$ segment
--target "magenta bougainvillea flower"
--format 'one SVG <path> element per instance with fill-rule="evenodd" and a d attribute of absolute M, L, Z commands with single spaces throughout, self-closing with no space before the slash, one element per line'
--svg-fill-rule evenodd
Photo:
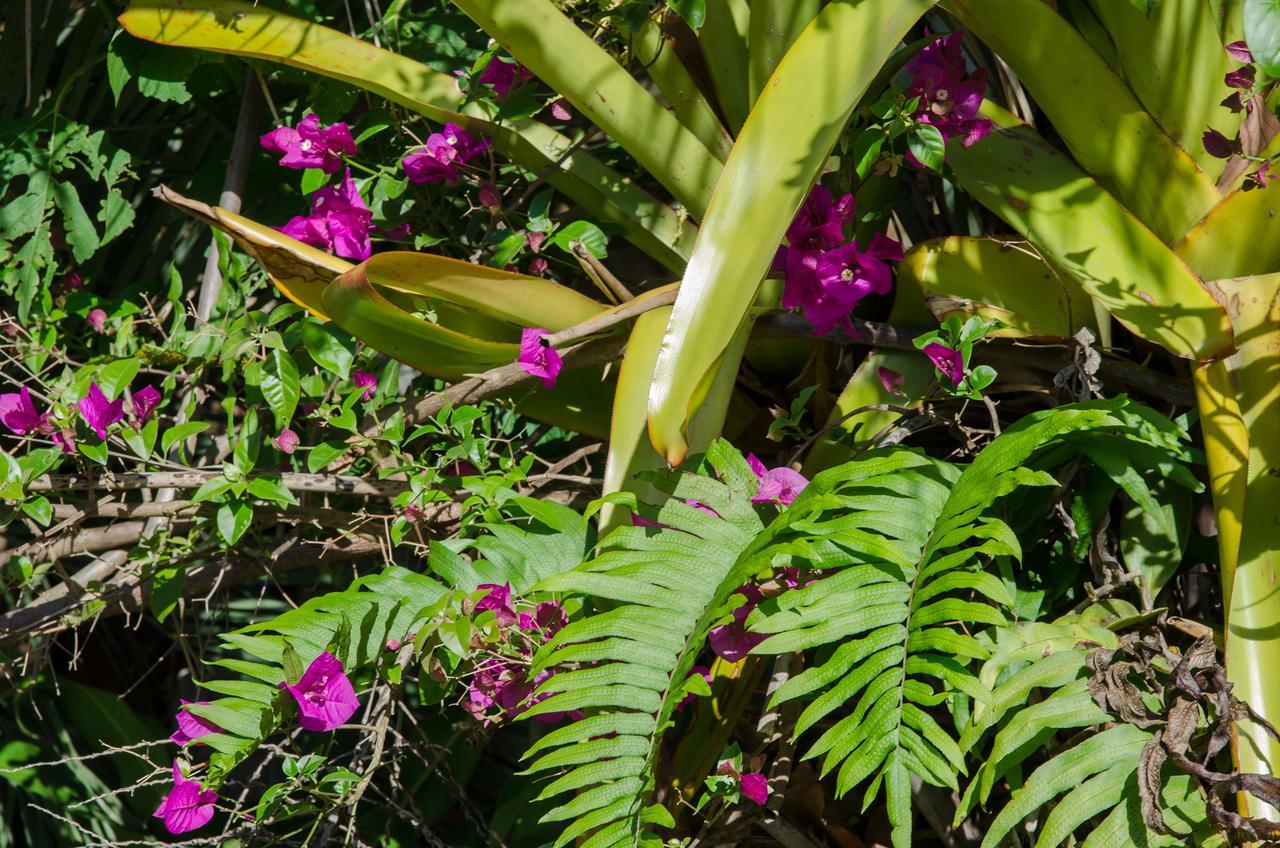
<path fill-rule="evenodd" d="M 957 32 L 936 40 L 907 62 L 905 69 L 913 78 L 906 91 L 907 97 L 920 97 L 920 103 L 914 116 L 917 121 L 933 126 L 940 131 L 944 139 L 959 138 L 964 147 L 970 147 L 991 131 L 993 123 L 979 114 L 985 88 L 985 70 L 981 69 L 967 77 L 961 42 L 962 34 Z"/>
<path fill-rule="evenodd" d="M 197 829 L 210 821 L 213 815 L 217 796 L 214 790 L 201 790 L 200 781 L 189 780 L 182 775 L 178 762 L 175 760 L 172 767 L 174 783 L 173 789 L 167 794 L 153 815 L 164 820 L 165 828 L 172 834 L 177 835 Z"/>
<path fill-rule="evenodd" d="M 181 746 L 207 735 L 214 733 L 222 732 L 222 728 L 211 721 L 196 715 L 184 709 L 180 709 L 176 715 L 177 729 L 169 738 L 175 744 Z M 201 701 L 193 704 L 199 707 L 208 703 Z M 193 703 L 182 699 L 181 704 L 185 706 Z"/>
<path fill-rule="evenodd" d="M 549 267 L 547 260 L 541 257 L 537 257 L 530 261 L 528 268 L 528 274 L 532 276 L 540 276 L 546 273 Z"/>
<path fill-rule="evenodd" d="M 104 333 L 106 330 L 107 313 L 101 308 L 95 308 L 90 311 L 86 317 L 87 322 L 97 333 Z"/>
<path fill-rule="evenodd" d="M 327 173 L 336 173 L 342 166 L 342 155 L 353 156 L 356 152 L 356 145 L 347 124 L 339 122 L 323 128 L 316 114 L 310 113 L 302 118 L 296 129 L 283 125 L 261 136 L 260 143 L 266 150 L 283 155 L 279 164 L 285 167 L 299 169 L 320 169 Z"/>
<path fill-rule="evenodd" d="M 549 638 L 554 635 L 568 623 L 566 613 L 559 602 L 551 601 L 549 602 L 542 602 L 537 605 L 535 610 L 534 623 L 544 638 Z"/>
<path fill-rule="evenodd" d="M 501 196 L 496 187 L 490 183 L 482 183 L 479 187 L 477 197 L 481 206 L 491 211 L 495 212 L 500 210 L 502 205 Z"/>
<path fill-rule="evenodd" d="M 1255 69 L 1250 65 L 1234 70 L 1225 75 L 1224 82 L 1228 87 L 1241 90 L 1247 90 L 1253 87 L 1255 79 Z"/>
<path fill-rule="evenodd" d="M 441 132 L 430 135 L 424 145 L 413 150 L 400 161 L 409 181 L 418 184 L 447 182 L 458 183 L 461 177 L 461 168 L 489 147 L 489 141 L 485 139 L 477 141 L 456 124 L 447 123 Z"/>
<path fill-rule="evenodd" d="M 153 386 L 147 386 L 132 394 L 131 411 L 136 426 L 141 426 L 159 405 L 163 398 L 159 391 Z"/>
<path fill-rule="evenodd" d="M 746 601 L 734 610 L 731 622 L 712 628 L 708 635 L 708 642 L 713 652 L 727 662 L 737 662 L 746 657 L 752 648 L 764 641 L 766 635 L 753 633 L 747 630 L 745 622 L 749 614 L 764 597 L 759 588 L 751 584 L 745 584 L 735 592 L 746 597 Z"/>
<path fill-rule="evenodd" d="M 49 429 L 49 415 L 38 413 L 31 398 L 29 388 L 22 386 L 19 392 L 0 395 L 0 423 L 17 435 L 26 435 L 33 432 L 43 432 Z"/>
<path fill-rule="evenodd" d="M 504 99 L 509 96 L 513 88 L 528 80 L 532 79 L 532 72 L 517 63 L 505 61 L 494 54 L 477 79 L 477 83 L 491 87 L 498 99 Z"/>
<path fill-rule="evenodd" d="M 788 229 L 788 246 L 779 249 L 774 265 L 781 268 L 785 278 L 782 305 L 785 309 L 800 308 L 813 324 L 815 335 L 825 335 L 841 325 L 853 336 L 854 332 L 848 321 L 849 312 L 869 293 L 886 294 L 892 289 L 892 272 L 886 262 L 902 260 L 902 250 L 896 242 L 878 233 L 864 251 L 851 241 L 845 244 L 844 228 L 852 221 L 855 209 L 852 195 L 846 195 L 837 202 L 823 186 L 815 186 Z"/>
<path fill-rule="evenodd" d="M 476 605 L 475 610 L 477 614 L 487 611 L 494 611 L 498 622 L 500 626 L 508 626 L 517 623 L 517 617 L 511 599 L 511 587 L 507 584 L 479 584 L 478 589 L 488 589 L 487 593 Z"/>
<path fill-rule="evenodd" d="M 354 689 L 339 660 L 326 650 L 313 661 L 295 685 L 280 684 L 296 699 L 299 713 L 299 724 L 305 729 L 317 732 L 331 731 L 345 723 L 354 713 L 359 705 Z"/>
<path fill-rule="evenodd" d="M 948 378 L 953 385 L 959 385 L 964 376 L 964 366 L 962 352 L 935 341 L 928 344 L 921 351 L 928 357 L 940 373 Z"/>
<path fill-rule="evenodd" d="M 787 238 L 789 246 L 801 250 L 821 250 L 835 248 L 846 241 L 844 230 L 852 220 L 855 212 L 854 196 L 847 193 L 837 202 L 828 190 L 819 185 L 813 188 L 787 230 Z"/>
<path fill-rule="evenodd" d="M 358 370 L 353 373 L 352 382 L 356 387 L 363 389 L 361 398 L 364 402 L 370 400 L 377 391 L 378 384 L 378 380 L 376 376 L 368 372 Z"/>
<path fill-rule="evenodd" d="M 361 261 L 368 259 L 371 254 L 371 214 L 348 170 L 343 180 L 335 187 L 328 187 L 318 190 L 313 196 L 312 212 L 308 217 L 296 216 L 279 229 L 283 233 L 307 244 L 345 258 Z"/>
<path fill-rule="evenodd" d="M 553 389 L 563 364 L 560 354 L 549 343 L 546 338 L 548 331 L 544 328 L 525 328 L 522 332 L 520 351 L 517 361 L 523 370 L 532 376 L 542 378 L 545 387 Z"/>
<path fill-rule="evenodd" d="M 1234 154 L 1240 152 L 1240 144 L 1238 140 L 1230 139 L 1216 129 L 1210 129 L 1205 131 L 1202 137 L 1202 143 L 1206 151 L 1212 156 L 1222 159 L 1230 158 Z"/>
<path fill-rule="evenodd" d="M 86 423 L 100 439 L 107 439 L 107 428 L 124 418 L 124 402 L 123 398 L 110 402 L 96 383 L 91 384 L 87 394 L 78 402 L 77 407 Z"/>
<path fill-rule="evenodd" d="M 761 773 L 741 773 L 739 779 L 741 796 L 746 798 L 758 805 L 763 806 L 767 803 L 769 795 L 769 789 L 766 776 Z"/>
<path fill-rule="evenodd" d="M 752 502 L 774 502 L 785 506 L 791 504 L 800 493 L 808 484 L 808 480 L 798 472 L 786 466 L 769 469 L 753 454 L 748 454 L 747 462 L 753 472 L 759 480 L 757 492 L 752 498 Z"/>
<path fill-rule="evenodd" d="M 1275 179 L 1275 175 L 1270 171 L 1272 162 L 1268 161 L 1249 175 L 1249 179 L 1256 183 L 1259 188 L 1266 188 L 1271 180 Z"/>
<path fill-rule="evenodd" d="M 63 453 L 69 456 L 74 456 L 76 452 L 76 443 L 74 430 L 70 428 L 63 428 L 52 434 L 51 438 L 54 445 L 60 449 Z"/>
<path fill-rule="evenodd" d="M 898 396 L 903 396 L 902 387 L 904 379 L 902 374 L 894 370 L 882 366 L 878 368 L 877 374 L 882 385 L 888 393 Z"/>
<path fill-rule="evenodd" d="M 299 443 L 300 439 L 296 432 L 287 427 L 282 429 L 279 435 L 272 439 L 272 444 L 279 450 L 287 455 L 291 455 Z"/>
<path fill-rule="evenodd" d="M 1225 49 L 1232 58 L 1244 63 L 1253 63 L 1253 56 L 1247 44 L 1244 40 L 1239 40 L 1226 45 Z"/>
<path fill-rule="evenodd" d="M 549 109 L 553 118 L 559 121 L 568 121 L 572 119 L 572 114 L 567 100 L 561 98 L 549 103 Z"/>

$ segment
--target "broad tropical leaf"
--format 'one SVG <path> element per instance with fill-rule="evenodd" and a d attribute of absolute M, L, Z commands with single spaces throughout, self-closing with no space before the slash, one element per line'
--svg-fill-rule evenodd
<path fill-rule="evenodd" d="M 749 310 L 786 229 L 818 175 L 851 112 L 899 40 L 930 6 L 932 0 L 838 0 L 826 6 L 788 51 L 756 103 L 730 157 L 706 215 L 659 354 L 649 401 L 649 434 L 657 451 L 672 464 L 682 462 L 687 452 L 686 424 L 708 389 L 713 369 L 722 360 Z M 777 179 L 760 179 L 762 174 L 779 174 Z"/>
<path fill-rule="evenodd" d="M 1046 263 L 1031 244 L 1020 240 L 953 236 L 919 243 L 907 252 L 900 266 L 896 285 L 918 287 L 930 312 L 940 323 L 951 313 L 966 316 L 976 314 L 1001 321 L 1006 326 L 992 335 L 1072 337 L 1080 327 L 1098 329 L 1093 304 L 1075 280 Z"/>
<path fill-rule="evenodd" d="M 1073 162 L 1027 128 L 997 129 L 968 150 L 954 143 L 947 152 L 960 184 L 973 196 L 1030 240 L 1053 265 L 1075 278 L 1083 289 L 1134 333 L 1184 357 L 1212 358 L 1231 352 L 1234 340 L 1225 310 L 1211 296 L 1191 269 L 1150 230 Z"/>
<path fill-rule="evenodd" d="M 1174 243 L 1217 202 L 1219 196 L 1213 182 L 1167 134 L 1145 110 L 1123 80 L 1053 8 L 1039 0 L 946 0 L 944 6 L 1008 63 L 1042 107 L 1082 167 L 1110 191 L 1166 244 Z M 1072 57 L 1069 63 L 1054 60 L 1064 54 Z M 1020 160 L 1010 157 L 1004 161 L 1011 165 Z"/>
<path fill-rule="evenodd" d="M 1229 523 L 1218 539 L 1224 562 L 1224 595 L 1227 601 L 1225 644 L 1227 675 L 1235 685 L 1235 694 L 1264 716 L 1280 715 L 1280 686 L 1273 676 L 1257 673 L 1280 661 L 1280 634 L 1274 624 L 1280 619 L 1280 596 L 1273 588 L 1277 562 L 1275 528 L 1280 520 L 1280 479 L 1272 471 L 1280 465 L 1280 430 L 1275 425 L 1280 408 L 1280 380 L 1276 380 L 1276 353 L 1280 343 L 1280 274 L 1219 281 L 1211 285 L 1229 306 L 1240 340 L 1240 350 L 1217 368 L 1223 369 L 1247 434 L 1247 478 L 1239 526 Z M 1241 771 L 1274 775 L 1280 768 L 1280 743 L 1245 720 L 1236 725 L 1242 740 L 1236 753 Z M 1221 482 L 1210 457 L 1216 507 L 1240 508 L 1234 490 L 1226 489 L 1227 503 L 1221 501 Z M 1238 476 L 1232 474 L 1227 481 L 1238 485 Z M 1234 468 L 1234 457 L 1226 470 Z"/>
<path fill-rule="evenodd" d="M 1220 104 L 1233 92 L 1222 80 L 1232 68 L 1211 5 L 1197 2 L 1161 2 L 1145 15 L 1131 4 L 1090 0 L 1090 4 L 1114 41 L 1123 75 L 1146 109 L 1182 149 L 1186 151 L 1203 171 L 1216 176 L 1222 165 L 1206 151 L 1200 137 L 1207 128 L 1217 129 L 1229 137 L 1235 133 L 1241 120 Z"/>
<path fill-rule="evenodd" d="M 630 154 L 681 203 L 696 220 L 701 218 L 722 166 L 711 149 L 683 125 L 602 48 L 549 0 L 452 0 L 461 9 L 518 60 L 570 102 Z"/>

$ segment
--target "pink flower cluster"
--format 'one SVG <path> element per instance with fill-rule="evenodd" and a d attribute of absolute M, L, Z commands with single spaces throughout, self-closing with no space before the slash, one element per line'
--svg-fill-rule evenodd
<path fill-rule="evenodd" d="M 0 394 L 0 423 L 17 435 L 37 434 L 47 436 L 67 455 L 75 455 L 75 431 L 70 427 L 60 427 L 54 423 L 52 412 L 40 413 L 35 406 L 28 387 L 21 386 L 19 392 Z M 125 418 L 125 398 L 109 400 L 96 382 L 91 384 L 85 396 L 77 402 L 76 407 L 85 423 L 101 440 L 106 440 L 108 428 Z M 159 391 L 153 386 L 147 386 L 132 394 L 129 404 L 129 416 L 135 429 L 141 428 L 163 399 Z"/>
<path fill-rule="evenodd" d="M 958 32 L 936 40 L 907 62 L 905 69 L 914 78 L 906 91 L 907 97 L 920 97 L 920 102 L 913 117 L 921 123 L 933 126 L 940 131 L 944 139 L 959 138 L 964 147 L 969 148 L 992 130 L 992 122 L 979 114 L 985 88 L 985 70 L 981 69 L 967 77 L 961 42 L 962 34 Z"/>
<path fill-rule="evenodd" d="M 740 795 L 760 806 L 764 806 L 768 802 L 769 790 L 767 778 L 763 773 L 753 772 L 739 772 L 730 759 L 720 762 L 716 774 L 721 775 L 729 775 L 737 780 Z"/>
<path fill-rule="evenodd" d="M 500 101 L 509 97 L 513 89 L 532 78 L 532 73 L 526 68 L 515 62 L 509 62 L 494 55 L 490 59 L 476 81 L 481 84 L 489 86 Z"/>
<path fill-rule="evenodd" d="M 868 293 L 886 294 L 892 289 L 892 272 L 886 262 L 902 260 L 900 244 L 878 233 L 864 251 L 853 241 L 846 242 L 845 227 L 854 219 L 853 195 L 847 194 L 837 202 L 824 187 L 815 185 L 787 231 L 788 246 L 779 248 L 774 264 L 786 277 L 781 305 L 786 309 L 801 308 L 814 327 L 814 335 L 825 335 L 841 325 L 852 335 L 854 331 L 847 319 L 850 312 Z"/>
<path fill-rule="evenodd" d="M 370 235 L 372 216 L 347 168 L 343 180 L 337 185 L 320 189 L 313 194 L 311 213 L 307 216 L 295 216 L 280 228 L 281 232 L 304 243 L 345 258 L 361 261 L 370 258 L 372 247 Z"/>
<path fill-rule="evenodd" d="M 355 156 L 356 145 L 347 124 L 340 122 L 322 128 L 317 115 L 308 112 L 299 123 L 296 129 L 285 126 L 279 127 L 261 136 L 260 143 L 266 150 L 282 155 L 279 164 L 285 167 L 297 169 L 319 169 L 329 174 L 336 173 L 343 165 L 343 156 Z"/>
<path fill-rule="evenodd" d="M 515 657 L 493 656 L 477 663 L 461 706 L 479 721 L 491 723 L 519 714 L 545 698 L 541 696 L 531 697 L 536 688 L 555 673 L 544 669 L 530 681 L 526 665 Z M 479 588 L 489 590 L 474 607 L 475 614 L 492 611 L 505 636 L 518 634 L 531 644 L 543 641 L 551 637 L 568 623 L 561 605 L 555 602 L 538 603 L 532 613 L 518 610 L 514 607 L 510 585 L 482 584 Z M 565 713 L 547 713 L 535 717 L 537 721 L 553 723 L 565 717 Z M 521 645 L 515 648 L 520 655 L 531 654 L 531 645 Z"/>
<path fill-rule="evenodd" d="M 748 465 L 759 480 L 757 492 L 752 498 L 752 502 L 769 502 L 789 506 L 808 484 L 808 480 L 800 473 L 787 466 L 769 469 L 752 453 L 747 456 Z"/>
<path fill-rule="evenodd" d="M 339 660 L 325 650 L 314 660 L 295 684 L 280 683 L 280 687 L 290 693 L 296 702 L 300 727 L 315 732 L 329 732 L 346 723 L 359 706 L 355 691 Z M 200 782 L 184 777 L 176 758 L 173 764 L 174 786 L 155 811 L 154 816 L 163 820 L 167 830 L 174 835 L 200 828 L 212 818 L 218 797 L 214 790 L 202 790 Z M 207 702 L 190 703 L 184 699 L 176 717 L 177 728 L 169 739 L 178 746 L 199 745 L 202 737 L 223 731 L 220 726 L 187 710 L 186 706 L 204 706 Z"/>
<path fill-rule="evenodd" d="M 1225 49 L 1231 58 L 1245 64 L 1225 74 L 1224 84 L 1235 91 L 1220 104 L 1235 113 L 1252 112 L 1258 108 L 1267 108 L 1255 88 L 1256 78 L 1253 56 L 1245 41 L 1237 41 L 1226 45 Z M 1235 138 L 1229 138 L 1218 130 L 1211 128 L 1205 131 L 1202 137 L 1203 148 L 1214 158 L 1227 159 L 1242 155 L 1249 156 L 1259 151 L 1245 150 L 1241 136 L 1238 132 Z M 1265 188 L 1276 175 L 1271 172 L 1272 161 L 1264 162 L 1246 177 L 1244 188 L 1249 189 L 1257 187 Z"/>
<path fill-rule="evenodd" d="M 489 148 L 489 141 L 485 139 L 477 141 L 456 124 L 446 123 L 442 132 L 434 133 L 428 137 L 426 144 L 412 151 L 400 161 L 409 181 L 416 184 L 439 183 L 459 183 L 461 176 L 460 168 Z"/>

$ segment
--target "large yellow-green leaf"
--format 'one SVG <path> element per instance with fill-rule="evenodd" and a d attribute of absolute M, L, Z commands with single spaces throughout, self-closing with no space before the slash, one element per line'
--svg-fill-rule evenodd
<path fill-rule="evenodd" d="M 1213 299 L 1190 268 L 1149 229 L 1068 158 L 1026 128 L 997 129 L 970 149 L 950 144 L 947 155 L 963 188 L 1031 241 L 1059 269 L 1075 278 L 1086 292 L 1136 334 L 1184 357 L 1211 358 L 1229 353 L 1233 348 L 1231 327 L 1224 308 Z"/>
<path fill-rule="evenodd" d="M 1181 148 L 1187 151 L 1200 168 L 1215 176 L 1223 165 L 1206 152 L 1200 138 L 1205 130 L 1213 127 L 1231 138 L 1239 127 L 1240 119 L 1220 104 L 1232 91 L 1223 80 L 1230 69 L 1240 63 L 1231 62 L 1223 47 L 1217 20 L 1211 7 L 1200 0 L 1176 0 L 1156 4 L 1154 9 L 1143 12 L 1132 3 L 1109 0 L 1089 0 L 1114 41 L 1125 78 L 1148 111 Z"/>
<path fill-rule="evenodd" d="M 749 27 L 749 78 L 750 94 L 752 101 L 757 97 L 783 56 L 799 35 L 818 13 L 822 5 L 821 0 L 788 0 L 784 3 L 773 0 L 751 0 Z"/>
<path fill-rule="evenodd" d="M 293 66 L 359 86 L 439 122 L 453 121 L 472 132 L 491 138 L 497 151 L 535 174 L 549 173 L 548 182 L 565 193 L 597 220 L 618 225 L 628 240 L 672 270 L 681 271 L 690 251 L 695 229 L 684 216 L 588 154 L 575 149 L 572 140 L 533 119 L 498 123 L 478 103 L 463 107 L 463 97 L 453 77 L 330 28 L 237 0 L 135 0 L 119 20 L 132 35 L 162 44 L 231 54 Z"/>
<path fill-rule="evenodd" d="M 1219 196 L 1212 179 L 1159 127 L 1118 74 L 1095 52 L 1085 39 L 1042 0 L 944 0 L 943 5 L 1011 66 L 1085 170 L 1120 199 L 1132 212 L 1167 244 L 1174 243 L 1217 202 Z"/>
<path fill-rule="evenodd" d="M 374 286 L 430 298 L 438 298 L 520 326 L 545 328 L 554 332 L 583 322 L 605 311 L 606 306 L 554 281 L 513 273 L 450 258 L 425 253 L 389 252 L 375 255 L 363 264 L 367 278 Z"/>
<path fill-rule="evenodd" d="M 1235 449 L 1208 453 L 1216 509 L 1235 521 L 1219 522 L 1219 541 L 1224 560 L 1235 558 L 1234 573 L 1224 568 L 1224 593 L 1228 599 L 1225 638 L 1226 669 L 1236 695 L 1273 723 L 1280 722 L 1280 684 L 1274 671 L 1280 667 L 1280 551 L 1276 530 L 1280 523 L 1280 478 L 1274 473 L 1280 463 L 1280 274 L 1217 281 L 1211 285 L 1229 307 L 1240 349 L 1224 363 L 1215 364 L 1220 391 L 1229 399 L 1224 403 L 1212 401 L 1214 379 L 1198 382 L 1201 409 L 1212 415 L 1231 415 L 1234 405 L 1247 433 L 1247 482 L 1243 494 L 1238 489 L 1239 425 L 1234 428 Z M 1236 724 L 1235 762 L 1242 772 L 1280 774 L 1280 744 L 1249 721 Z M 1276 811 L 1251 798 L 1249 813 L 1278 818 Z M 1225 434 L 1230 438 L 1234 429 L 1228 424 Z"/>
<path fill-rule="evenodd" d="M 1267 188 L 1248 191 L 1237 190 L 1227 196 L 1198 223 L 1174 249 L 1197 273 L 1207 280 L 1280 272 L 1280 181 L 1274 181 Z"/>
<path fill-rule="evenodd" d="M 377 291 L 368 279 L 364 266 L 355 266 L 329 284 L 323 292 L 322 300 L 329 318 L 349 333 L 375 349 L 426 374 L 452 381 L 515 361 L 519 345 L 477 338 L 456 332 L 401 309 Z"/>
<path fill-rule="evenodd" d="M 519 350 L 519 344 L 476 338 L 418 317 L 396 306 L 369 283 L 364 266 L 357 266 L 336 278 L 323 292 L 323 303 L 332 321 L 365 344 L 428 375 L 452 381 L 515 361 Z M 530 382 L 507 393 L 521 412 L 537 419 L 599 437 L 607 435 L 612 385 L 603 381 L 600 367 L 565 370 L 552 390 Z"/>
<path fill-rule="evenodd" d="M 699 34 L 699 41 L 721 111 L 731 133 L 737 136 L 752 105 L 749 83 L 748 49 L 750 8 L 747 0 L 706 0 L 706 17 Z"/>
<path fill-rule="evenodd" d="M 653 17 L 632 34 L 632 50 L 636 59 L 656 85 L 676 117 L 722 162 L 728 157 L 733 141 L 680 57 L 675 38 L 667 35 L 658 19 Z"/>
<path fill-rule="evenodd" d="M 907 252 L 898 270 L 897 286 L 917 286 L 932 316 L 940 323 L 950 314 L 979 315 L 1000 320 L 1007 326 L 994 335 L 1072 337 L 1081 326 L 1097 329 L 1093 303 L 1073 278 L 1050 267 L 1032 245 L 1021 240 L 954 236 L 919 243 Z"/>
<path fill-rule="evenodd" d="M 687 452 L 686 423 L 709 389 L 710 379 L 744 321 L 786 229 L 821 170 L 850 113 L 894 47 L 933 2 L 929 0 L 837 0 L 827 5 L 788 51 L 753 108 L 719 182 L 699 234 L 656 364 L 649 402 L 649 433 L 656 449 L 672 464 L 682 462 Z"/>
<path fill-rule="evenodd" d="M 695 134 L 686 128 L 605 51 L 549 0 L 452 0 L 456 5 L 544 82 L 557 91 L 631 155 L 697 219 L 701 217 L 721 167 L 720 162 Z"/>
<path fill-rule="evenodd" d="M 665 468 L 666 462 L 653 448 L 647 436 L 644 416 L 650 381 L 662 339 L 672 307 L 663 307 L 641 314 L 634 323 L 618 376 L 602 494 L 620 491 L 634 492 L 643 502 L 659 503 L 662 497 L 647 483 L 636 478 L 639 473 Z M 734 350 L 719 370 L 706 399 L 696 413 L 690 426 L 690 444 L 693 451 L 705 450 L 722 432 L 733 395 L 741 353 L 750 333 L 745 326 L 734 341 Z M 627 520 L 628 510 L 607 504 L 602 510 L 599 525 L 601 534 Z"/>

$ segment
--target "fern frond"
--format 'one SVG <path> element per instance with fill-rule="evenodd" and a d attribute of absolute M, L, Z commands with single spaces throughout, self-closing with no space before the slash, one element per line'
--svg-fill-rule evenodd
<path fill-rule="evenodd" d="M 722 481 L 685 473 L 666 483 L 672 497 L 657 513 L 661 528 L 619 527 L 603 540 L 596 556 L 576 569 L 541 581 L 538 590 L 569 593 L 594 601 L 598 612 L 566 625 L 537 652 L 531 672 L 583 663 L 595 665 L 555 673 L 543 682 L 535 695 L 544 697 L 521 717 L 580 709 L 590 714 L 539 739 L 527 753 L 530 773 L 562 768 L 562 774 L 545 787 L 541 797 L 566 796 L 543 820 L 569 822 L 554 845 L 563 846 L 577 839 L 590 848 L 662 844 L 647 831 L 652 825 L 673 826 L 668 811 L 647 801 L 654 787 L 655 761 L 662 734 L 683 694 L 682 686 L 713 625 L 735 606 L 733 591 L 762 566 L 756 554 L 763 548 L 762 523 L 750 501 L 755 481 L 740 455 L 720 441 L 707 454 Z M 713 516 L 685 502 L 690 500 L 715 511 Z"/>
<path fill-rule="evenodd" d="M 990 647 L 971 633 L 1005 625 L 1013 600 L 1005 583 L 983 569 L 993 557 L 1021 558 L 1021 547 L 1013 530 L 991 509 L 999 499 L 1026 487 L 1059 485 L 1033 458 L 1058 446 L 1064 458 L 1079 450 L 1065 444 L 1069 436 L 1087 431 L 1123 433 L 1138 428 L 1124 399 L 1070 406 L 1028 416 L 991 443 L 964 470 L 902 449 L 874 453 L 819 475 L 778 522 L 789 526 L 776 532 L 781 564 L 823 570 L 822 579 L 758 607 L 747 622 L 752 631 L 770 635 L 754 652 L 772 654 L 836 644 L 831 656 L 778 688 L 772 705 L 801 697 L 812 698 L 797 722 L 798 735 L 848 709 L 808 747 L 805 757 L 823 757 L 822 773 L 835 771 L 839 795 L 870 779 L 864 802 L 868 805 L 884 786 L 895 847 L 911 844 L 910 777 L 957 791 L 965 766 L 962 746 L 944 725 L 952 722 L 938 707 L 964 692 L 981 707 L 1004 693 L 990 693 L 969 665 L 990 655 Z M 1082 661 L 1048 675 L 1051 680 L 1077 677 Z"/>

